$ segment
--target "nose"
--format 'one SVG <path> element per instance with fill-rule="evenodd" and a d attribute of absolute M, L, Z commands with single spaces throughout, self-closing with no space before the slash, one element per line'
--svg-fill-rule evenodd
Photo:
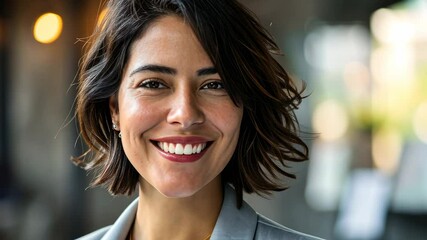
<path fill-rule="evenodd" d="M 173 94 L 173 98 L 171 100 L 171 107 L 167 117 L 167 122 L 171 124 L 178 125 L 182 129 L 187 129 L 195 125 L 201 124 L 205 121 L 205 117 L 198 100 L 196 96 L 190 91 L 186 90 L 182 90 Z"/>

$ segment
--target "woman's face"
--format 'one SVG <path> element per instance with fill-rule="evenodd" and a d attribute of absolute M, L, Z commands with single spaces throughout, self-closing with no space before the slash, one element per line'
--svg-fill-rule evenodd
<path fill-rule="evenodd" d="M 142 177 L 143 184 L 148 183 L 164 195 L 170 197 L 185 197 L 193 195 L 213 180 L 219 181 L 221 172 L 230 160 L 237 144 L 243 111 L 234 104 L 223 87 L 222 81 L 211 61 L 189 26 L 184 23 L 182 19 L 176 16 L 165 16 L 155 21 L 132 45 L 128 62 L 124 70 L 118 95 L 118 110 L 113 98 L 110 99 L 110 107 L 113 121 L 118 125 L 122 135 L 121 139 L 124 150 L 129 160 Z"/>

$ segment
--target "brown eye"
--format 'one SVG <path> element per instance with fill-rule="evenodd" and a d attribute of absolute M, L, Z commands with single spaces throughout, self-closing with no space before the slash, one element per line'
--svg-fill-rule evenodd
<path fill-rule="evenodd" d="M 153 89 L 159 89 L 166 88 L 166 86 L 159 81 L 151 79 L 150 80 L 146 80 L 142 82 L 139 86 L 139 87 Z"/>
<path fill-rule="evenodd" d="M 215 81 L 214 82 L 210 82 L 206 84 L 201 88 L 203 89 L 224 89 L 224 87 L 222 83 L 223 82 Z"/>

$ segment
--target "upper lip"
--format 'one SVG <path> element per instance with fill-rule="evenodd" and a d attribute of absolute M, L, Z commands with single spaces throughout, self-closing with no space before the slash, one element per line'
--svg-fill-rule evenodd
<path fill-rule="evenodd" d="M 152 141 L 161 142 L 173 143 L 188 144 L 192 144 L 205 143 L 211 141 L 211 140 L 205 137 L 199 136 L 170 136 L 166 137 L 163 137 L 159 138 L 151 139 Z"/>

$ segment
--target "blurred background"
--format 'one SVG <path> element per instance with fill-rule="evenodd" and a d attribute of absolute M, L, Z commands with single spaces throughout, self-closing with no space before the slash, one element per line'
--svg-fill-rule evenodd
<path fill-rule="evenodd" d="M 257 14 L 261 22 L 273 35 L 284 54 L 279 60 L 294 78 L 307 84 L 307 98 L 298 113 L 303 131 L 319 133 L 314 137 L 307 135 L 306 140 L 311 149 L 311 161 L 294 165 L 291 171 L 298 175 L 298 180 L 288 181 L 290 190 L 272 195 L 269 201 L 253 195 L 244 197 L 256 210 L 278 222 L 294 229 L 328 239 L 427 239 L 427 0 L 240 0 Z M 111 223 L 134 197 L 112 197 L 103 189 L 86 189 L 93 176 L 71 164 L 70 158 L 81 154 L 82 148 L 73 114 L 75 91 L 73 84 L 85 41 L 102 15 L 102 9 L 98 0 L 85 1 L 81 0 L 0 0 L 0 239 L 72 239 Z"/>

